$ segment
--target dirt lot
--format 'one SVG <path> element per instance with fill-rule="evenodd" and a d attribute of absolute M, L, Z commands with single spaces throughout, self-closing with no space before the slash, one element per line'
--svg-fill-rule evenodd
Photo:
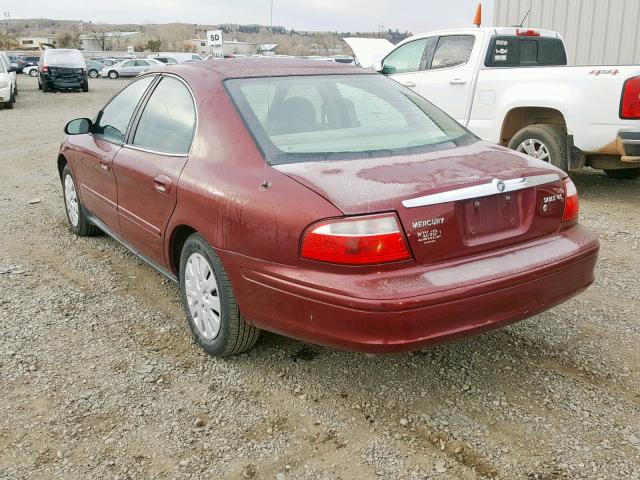
<path fill-rule="evenodd" d="M 93 80 L 90 93 L 42 94 L 34 79 L 21 77 L 17 108 L 0 111 L 0 410 L 0 477 L 4 479 L 97 478 L 298 479 L 384 479 L 461 478 L 546 479 L 567 478 L 640 479 L 640 233 L 639 182 L 617 182 L 596 171 L 575 175 L 582 201 L 582 222 L 599 234 L 603 245 L 595 286 L 576 299 L 510 328 L 410 355 L 367 356 L 308 345 L 265 333 L 254 351 L 228 360 L 211 359 L 193 344 L 178 299 L 178 289 L 106 236 L 78 239 L 68 232 L 55 161 L 64 123 L 73 117 L 92 116 L 124 81 Z"/>

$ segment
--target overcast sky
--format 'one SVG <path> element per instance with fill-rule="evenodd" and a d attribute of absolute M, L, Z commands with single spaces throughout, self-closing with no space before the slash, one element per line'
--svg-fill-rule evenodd
<path fill-rule="evenodd" d="M 375 31 L 381 23 L 387 28 L 406 30 L 416 33 L 441 28 L 471 26 L 473 17 L 478 0 L 274 0 L 274 25 L 303 30 Z M 116 23 L 156 23 L 179 22 L 210 24 L 231 23 L 269 23 L 270 0 L 113 0 L 103 1 L 69 0 L 58 1 L 44 0 L 3 0 L 0 6 L 1 11 L 9 11 L 12 19 L 43 17 L 47 18 Z M 483 25 L 492 25 L 493 0 L 483 0 Z"/>

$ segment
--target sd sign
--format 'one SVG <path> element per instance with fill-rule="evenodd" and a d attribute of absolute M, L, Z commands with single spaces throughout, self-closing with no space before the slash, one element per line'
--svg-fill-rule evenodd
<path fill-rule="evenodd" d="M 213 31 L 207 31 L 207 35 L 208 45 L 213 47 L 214 46 L 222 46 L 223 42 L 223 34 L 222 30 L 217 30 Z"/>

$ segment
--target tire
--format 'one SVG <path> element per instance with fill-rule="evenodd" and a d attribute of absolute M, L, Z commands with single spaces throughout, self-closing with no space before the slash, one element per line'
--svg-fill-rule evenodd
<path fill-rule="evenodd" d="M 258 340 L 260 330 L 246 322 L 239 311 L 233 290 L 223 266 L 213 249 L 199 234 L 194 233 L 186 241 L 182 250 L 180 262 L 180 284 L 182 300 L 188 322 L 196 343 L 212 356 L 225 357 L 235 355 L 251 349 Z M 192 309 L 198 317 L 199 310 L 208 315 L 214 313 L 217 307 L 219 312 L 217 332 L 215 322 L 208 324 L 208 330 L 198 326 L 198 320 L 193 318 Z M 201 282 L 213 280 L 213 284 L 203 291 Z M 211 302 L 200 308 L 204 301 Z M 202 271 L 202 276 L 197 273 Z"/>
<path fill-rule="evenodd" d="M 509 148 L 538 158 L 566 171 L 568 170 L 567 135 L 563 127 L 558 125 L 546 124 L 539 124 L 525 127 L 516 133 L 510 141 L 508 145 Z M 532 155 L 533 152 L 537 152 L 540 156 Z M 538 144 L 545 148 L 543 149 L 537 148 Z M 547 155 L 545 159 L 544 155 L 545 151 Z"/>
<path fill-rule="evenodd" d="M 18 91 L 18 86 L 17 82 L 15 88 L 14 92 L 14 96 L 17 97 L 19 92 Z"/>
<path fill-rule="evenodd" d="M 82 92 L 89 92 L 89 86 L 88 81 L 85 81 L 85 82 L 82 87 Z"/>
<path fill-rule="evenodd" d="M 63 191 L 64 203 L 70 230 L 75 234 L 79 236 L 94 236 L 101 231 L 88 220 L 83 206 L 77 195 L 76 184 L 69 166 L 65 165 L 61 176 Z M 75 208 L 74 210 L 73 201 L 72 195 L 75 199 Z M 73 190 L 73 196 L 68 190 Z"/>
<path fill-rule="evenodd" d="M 109 71 L 108 76 L 111 79 L 115 79 L 119 78 L 119 76 L 118 72 L 111 70 L 113 71 Z"/>
<path fill-rule="evenodd" d="M 47 92 L 51 91 L 50 87 L 48 86 L 46 82 L 44 83 L 42 83 L 41 88 L 43 92 Z"/>
<path fill-rule="evenodd" d="M 38 71 L 35 69 L 34 69 L 30 71 L 29 74 L 32 77 L 37 77 L 38 75 Z"/>
<path fill-rule="evenodd" d="M 4 108 L 7 109 L 13 109 L 15 101 L 15 97 L 14 94 L 11 94 L 11 96 L 8 102 L 4 102 Z"/>
<path fill-rule="evenodd" d="M 634 180 L 640 177 L 640 168 L 625 168 L 625 169 L 603 170 L 610 178 L 618 180 Z"/>
<path fill-rule="evenodd" d="M 99 74 L 98 70 L 92 69 L 88 72 L 88 76 L 93 79 L 98 78 Z"/>
<path fill-rule="evenodd" d="M 39 90 L 43 90 L 42 84 L 41 84 L 39 80 L 38 84 L 38 88 Z"/>

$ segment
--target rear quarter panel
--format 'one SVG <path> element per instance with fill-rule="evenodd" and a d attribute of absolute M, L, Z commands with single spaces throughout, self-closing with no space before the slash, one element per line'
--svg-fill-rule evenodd
<path fill-rule="evenodd" d="M 619 119 L 619 112 L 623 83 L 629 78 L 640 75 L 640 66 L 590 66 L 568 67 L 481 68 L 474 97 L 469 128 L 484 139 L 498 143 L 505 117 L 511 110 L 521 107 L 541 107 L 556 109 L 564 116 L 569 134 L 574 135 L 574 145 L 585 152 L 617 154 L 616 135 L 619 130 L 640 130 L 640 121 Z"/>

